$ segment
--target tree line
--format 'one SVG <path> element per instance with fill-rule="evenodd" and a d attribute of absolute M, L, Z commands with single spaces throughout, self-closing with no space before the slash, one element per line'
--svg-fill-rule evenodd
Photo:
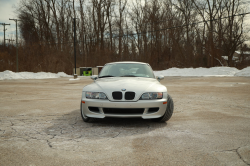
<path fill-rule="evenodd" d="M 60 70 L 72 75 L 74 65 L 73 46 L 74 37 L 73 34 L 73 19 L 76 18 L 76 45 L 77 67 L 101 66 L 108 62 L 119 61 L 140 61 L 149 63 L 155 71 L 172 67 L 209 67 L 226 65 L 231 66 L 235 66 L 233 59 L 233 55 L 236 50 L 245 47 L 243 43 L 247 39 L 243 32 L 243 24 L 245 20 L 246 4 L 241 0 L 132 0 L 25 0 L 21 0 L 17 8 L 19 23 L 19 27 L 22 38 L 19 49 L 20 58 L 19 62 L 21 70 L 59 72 Z M 1 56 L 5 59 L 5 68 L 11 69 L 15 72 L 15 53 L 14 46 L 5 49 Z M 223 59 L 224 56 L 228 56 L 228 60 Z"/>

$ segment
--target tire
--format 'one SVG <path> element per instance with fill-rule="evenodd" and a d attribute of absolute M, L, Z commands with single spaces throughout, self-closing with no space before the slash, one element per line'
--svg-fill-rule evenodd
<path fill-rule="evenodd" d="M 80 108 L 81 116 L 84 122 L 93 122 L 93 118 L 87 117 L 87 116 L 83 114 L 82 109 L 82 103 L 80 103 Z"/>
<path fill-rule="evenodd" d="M 169 120 L 172 116 L 174 108 L 174 104 L 171 96 L 169 95 L 168 94 L 167 104 L 167 108 L 165 113 L 162 117 L 154 119 L 152 119 L 153 121 L 158 122 L 164 122 Z"/>

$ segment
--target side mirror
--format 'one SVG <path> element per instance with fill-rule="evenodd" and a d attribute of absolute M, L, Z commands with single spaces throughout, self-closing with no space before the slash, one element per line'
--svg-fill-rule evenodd
<path fill-rule="evenodd" d="M 162 75 L 158 76 L 156 76 L 156 78 L 159 82 L 164 79 L 164 76 Z"/>
<path fill-rule="evenodd" d="M 96 75 L 92 75 L 91 78 L 93 80 L 95 80 L 99 77 Z"/>

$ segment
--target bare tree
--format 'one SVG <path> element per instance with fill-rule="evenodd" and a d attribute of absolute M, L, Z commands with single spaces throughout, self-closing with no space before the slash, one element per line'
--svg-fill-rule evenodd
<path fill-rule="evenodd" d="M 209 67 L 221 65 L 222 56 L 228 56 L 228 65 L 233 67 L 233 54 L 242 44 L 245 40 L 243 30 L 244 15 L 235 16 L 245 11 L 241 4 L 242 0 L 179 0 L 175 1 L 171 0 L 135 0 L 132 4 L 125 0 L 70 0 L 21 0 L 18 9 L 21 33 L 24 41 L 22 47 L 23 52 L 20 54 L 37 63 L 34 68 L 32 64 L 26 65 L 36 70 L 55 71 L 60 69 L 65 70 L 71 75 L 73 64 L 73 26 L 72 22 L 73 18 L 77 18 L 77 66 L 91 66 L 102 65 L 107 62 L 112 61 L 131 60 L 148 62 L 156 69 L 164 69 L 168 67 L 195 67 L 204 66 Z M 204 24 L 192 24 L 203 20 Z"/>

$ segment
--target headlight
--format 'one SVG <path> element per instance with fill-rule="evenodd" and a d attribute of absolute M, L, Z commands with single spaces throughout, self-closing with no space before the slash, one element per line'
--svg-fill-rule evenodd
<path fill-rule="evenodd" d="M 107 96 L 102 92 L 86 92 L 85 95 L 86 93 L 86 98 L 91 99 L 107 99 Z"/>
<path fill-rule="evenodd" d="M 148 93 L 143 93 L 140 99 L 143 100 L 158 99 L 162 99 L 163 95 L 163 93 L 161 92 L 146 92 Z"/>

